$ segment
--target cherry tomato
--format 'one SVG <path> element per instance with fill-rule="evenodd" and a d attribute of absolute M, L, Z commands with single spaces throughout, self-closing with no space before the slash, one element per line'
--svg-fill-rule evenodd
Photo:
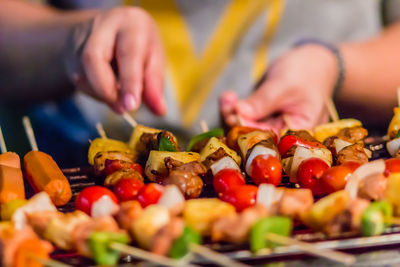
<path fill-rule="evenodd" d="M 137 179 L 125 178 L 123 178 L 116 183 L 113 190 L 119 201 L 123 201 L 134 200 L 138 194 L 139 190 L 144 186 L 143 182 Z"/>
<path fill-rule="evenodd" d="M 75 200 L 75 208 L 76 210 L 80 210 L 84 212 L 90 216 L 93 203 L 95 202 L 102 197 L 106 195 L 106 196 L 110 197 L 111 200 L 117 204 L 118 204 L 118 200 L 114 193 L 108 189 L 104 187 L 100 186 L 91 186 L 84 189 L 80 192 Z"/>
<path fill-rule="evenodd" d="M 111 174 L 123 168 L 129 169 L 133 169 L 137 171 L 142 175 L 143 174 L 143 170 L 141 166 L 137 163 L 132 163 L 119 160 L 112 160 L 106 159 L 105 164 L 104 172 L 106 176 Z"/>
<path fill-rule="evenodd" d="M 353 161 L 348 161 L 350 162 L 346 162 L 343 164 L 341 165 L 344 166 L 348 168 L 353 172 L 359 167 L 361 166 L 361 163 Z"/>
<path fill-rule="evenodd" d="M 326 194 L 325 189 L 320 179 L 324 172 L 329 169 L 329 165 L 324 161 L 319 158 L 310 158 L 301 162 L 297 172 L 297 176 L 299 183 L 301 187 L 310 189 L 314 195 L 318 196 Z"/>
<path fill-rule="evenodd" d="M 392 173 L 400 172 L 400 158 L 391 158 L 385 161 L 386 166 L 385 173 L 384 171 L 385 176 L 387 176 Z"/>
<path fill-rule="evenodd" d="M 326 193 L 328 194 L 344 189 L 349 177 L 353 172 L 352 168 L 345 165 L 338 165 L 340 166 L 335 166 L 330 168 L 322 175 L 321 180 L 322 183 L 327 191 Z"/>
<path fill-rule="evenodd" d="M 158 184 L 154 183 L 150 183 L 142 187 L 139 191 L 137 197 L 137 199 L 143 208 L 153 204 L 156 204 L 162 195 L 164 188 L 164 187 Z"/>
<path fill-rule="evenodd" d="M 256 197 L 258 189 L 258 187 L 253 185 L 241 185 L 243 186 L 239 186 L 227 191 L 223 194 L 222 195 L 220 199 L 233 205 L 236 209 L 239 212 L 245 209 L 254 205 L 256 201 Z"/>
<path fill-rule="evenodd" d="M 239 171 L 232 169 L 224 169 L 220 171 L 213 177 L 213 184 L 214 188 L 217 193 L 223 193 L 235 187 L 240 186 L 245 184 L 245 180 L 243 176 Z"/>
<path fill-rule="evenodd" d="M 276 157 L 269 155 L 257 155 L 253 160 L 251 164 L 251 175 L 250 175 L 254 182 L 258 185 L 262 183 L 267 183 L 271 184 L 276 185 L 280 184 L 281 180 L 282 172 L 282 167 L 280 161 Z"/>
<path fill-rule="evenodd" d="M 324 148 L 326 147 L 322 144 L 318 142 L 308 141 L 304 140 L 299 137 L 291 135 L 285 135 L 280 141 L 278 145 L 278 150 L 281 156 L 285 157 L 290 148 L 295 145 L 299 145 L 308 148 Z"/>

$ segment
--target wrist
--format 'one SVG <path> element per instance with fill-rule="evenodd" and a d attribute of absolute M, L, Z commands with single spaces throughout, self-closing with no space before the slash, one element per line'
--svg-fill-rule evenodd
<path fill-rule="evenodd" d="M 331 80 L 331 97 L 336 98 L 344 84 L 345 76 L 345 66 L 343 58 L 341 51 L 337 46 L 320 40 L 314 39 L 302 39 L 297 41 L 294 46 L 299 48 L 312 49 L 314 53 L 318 54 L 318 59 L 326 62 L 325 66 L 328 73 L 332 73 Z"/>

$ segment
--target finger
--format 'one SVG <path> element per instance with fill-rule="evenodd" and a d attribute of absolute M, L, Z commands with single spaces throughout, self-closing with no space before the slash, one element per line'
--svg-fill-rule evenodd
<path fill-rule="evenodd" d="M 225 91 L 220 97 L 219 99 L 220 111 L 225 121 L 229 126 L 230 124 L 231 123 L 228 121 L 232 121 L 233 120 L 228 118 L 232 118 L 235 113 L 234 108 L 238 100 L 236 93 L 232 91 Z"/>
<path fill-rule="evenodd" d="M 111 105 L 117 100 L 116 78 L 109 63 L 111 59 L 112 51 L 112 43 L 109 42 L 111 38 L 113 43 L 113 33 L 105 34 L 101 36 L 92 35 L 89 39 L 82 54 L 82 64 L 84 72 L 96 98 L 101 100 Z"/>
<path fill-rule="evenodd" d="M 164 57 L 164 53 L 160 41 L 157 37 L 156 43 L 154 45 L 154 47 L 150 53 L 145 68 L 144 81 L 144 85 L 143 94 L 144 100 L 149 108 L 154 114 L 159 115 L 164 115 L 166 112 L 166 107 L 165 100 L 163 95 L 164 85 L 165 64 Z"/>
<path fill-rule="evenodd" d="M 143 77 L 144 61 L 147 51 L 146 46 L 148 42 L 147 39 L 147 34 L 140 31 L 124 30 L 118 34 L 116 46 L 116 54 L 118 66 L 120 83 L 121 84 L 120 101 L 124 108 L 128 111 L 139 108 L 143 87 Z"/>
<path fill-rule="evenodd" d="M 245 118 L 256 120 L 259 120 L 267 117 L 277 111 L 279 111 L 280 106 L 283 106 L 283 102 L 290 96 L 285 96 L 284 92 L 283 87 L 280 83 L 272 81 L 266 81 L 262 86 L 255 91 L 251 96 L 244 100 L 238 102 L 235 107 L 235 111 L 240 115 Z"/>

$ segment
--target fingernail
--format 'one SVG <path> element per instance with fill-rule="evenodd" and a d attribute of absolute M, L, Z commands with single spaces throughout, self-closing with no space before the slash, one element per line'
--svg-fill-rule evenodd
<path fill-rule="evenodd" d="M 250 116 L 254 111 L 252 107 L 253 106 L 251 106 L 245 102 L 239 102 L 236 106 L 236 111 L 241 114 L 245 115 Z"/>
<path fill-rule="evenodd" d="M 126 109 L 127 110 L 129 111 L 135 109 L 136 107 L 136 101 L 132 94 L 126 94 L 124 97 L 124 105 Z"/>

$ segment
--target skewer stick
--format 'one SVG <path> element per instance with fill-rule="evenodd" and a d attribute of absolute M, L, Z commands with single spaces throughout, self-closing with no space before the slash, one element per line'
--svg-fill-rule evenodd
<path fill-rule="evenodd" d="M 25 130 L 26 133 L 30 144 L 33 151 L 38 151 L 38 145 L 37 145 L 34 133 L 29 117 L 25 116 L 23 118 L 23 123 Z"/>
<path fill-rule="evenodd" d="M 235 261 L 224 255 L 220 253 L 215 252 L 215 251 L 204 246 L 199 245 L 197 244 L 191 243 L 189 246 L 190 251 L 191 251 L 202 256 L 207 259 L 211 260 L 219 265 L 229 267 L 249 267 L 249 265 L 244 264 L 237 261 Z"/>
<path fill-rule="evenodd" d="M 208 126 L 205 120 L 201 120 L 200 122 L 200 126 L 203 133 L 206 132 L 210 131 L 209 130 Z"/>
<path fill-rule="evenodd" d="M 128 113 L 123 113 L 122 116 L 134 129 L 137 125 L 137 123 L 133 117 Z"/>
<path fill-rule="evenodd" d="M 51 259 L 42 258 L 36 255 L 30 253 L 29 256 L 30 257 L 36 261 L 40 263 L 45 266 L 50 267 L 72 267 L 71 265 L 63 263 L 62 262 Z"/>
<path fill-rule="evenodd" d="M 0 128 L 0 145 L 1 151 L 2 153 L 6 153 L 7 151 L 7 150 L 4 138 L 1 127 Z"/>
<path fill-rule="evenodd" d="M 400 87 L 398 87 L 397 90 L 397 95 L 398 107 L 400 107 Z"/>
<path fill-rule="evenodd" d="M 330 97 L 328 98 L 326 98 L 325 103 L 327 109 L 329 113 L 331 119 L 335 122 L 339 120 L 339 116 L 337 110 L 333 101 Z"/>
<path fill-rule="evenodd" d="M 292 124 L 288 115 L 288 114 L 283 113 L 282 115 L 282 119 L 286 125 L 287 127 L 285 128 L 290 129 L 294 130 L 293 129 L 295 128 L 291 126 L 294 124 Z"/>
<path fill-rule="evenodd" d="M 314 255 L 321 257 L 327 258 L 334 261 L 344 264 L 349 265 L 356 263 L 356 258 L 352 255 L 345 253 L 324 248 L 319 248 L 318 246 L 305 242 L 300 241 L 298 240 L 273 233 L 267 233 L 266 238 L 271 241 L 284 245 L 296 245 L 301 250 Z"/>
<path fill-rule="evenodd" d="M 244 124 L 244 121 L 241 116 L 237 115 L 237 118 L 239 126 L 244 126 L 245 122 Z"/>
<path fill-rule="evenodd" d="M 169 266 L 173 267 L 178 266 L 184 266 L 197 267 L 197 265 L 191 265 L 184 261 L 181 261 L 172 259 L 153 253 L 134 247 L 119 243 L 109 243 L 110 248 L 123 253 L 136 257 L 140 259 L 159 264 L 165 266 Z"/>
<path fill-rule="evenodd" d="M 96 122 L 96 128 L 99 135 L 102 139 L 108 139 L 107 137 L 104 129 L 102 123 L 98 122 L 97 124 Z"/>

